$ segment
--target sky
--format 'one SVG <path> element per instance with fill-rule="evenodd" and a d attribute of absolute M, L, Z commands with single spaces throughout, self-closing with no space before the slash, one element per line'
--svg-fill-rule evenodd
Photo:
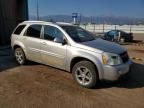
<path fill-rule="evenodd" d="M 37 1 L 39 1 L 39 11 L 40 17 L 44 16 L 53 15 L 72 15 L 73 12 L 81 13 L 84 16 L 105 16 L 130 17 L 140 18 L 144 18 L 144 0 L 39 0 Z M 36 3 L 37 0 L 33 0 L 28 0 L 29 11 L 29 15 L 32 16 L 36 16 L 36 7 L 37 7 Z"/>

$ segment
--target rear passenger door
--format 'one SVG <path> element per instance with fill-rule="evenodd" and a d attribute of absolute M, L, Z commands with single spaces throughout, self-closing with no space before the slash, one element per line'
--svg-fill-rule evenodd
<path fill-rule="evenodd" d="M 65 69 L 66 59 L 66 51 L 67 45 L 62 45 L 62 40 L 63 42 L 64 35 L 61 30 L 60 31 L 57 27 L 46 25 L 43 28 L 43 41 L 41 41 L 41 55 L 43 63 L 45 63 L 45 64 L 53 66 L 61 69 Z"/>
<path fill-rule="evenodd" d="M 32 24 L 34 25 L 30 25 L 27 29 L 25 33 L 24 32 L 23 40 L 26 50 L 26 54 L 28 59 L 36 62 L 41 62 L 40 50 L 41 36 L 41 31 L 42 25 L 36 24 Z"/>

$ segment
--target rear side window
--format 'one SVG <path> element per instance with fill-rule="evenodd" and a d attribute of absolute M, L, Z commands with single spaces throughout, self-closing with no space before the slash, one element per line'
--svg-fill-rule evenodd
<path fill-rule="evenodd" d="M 41 31 L 42 25 L 33 25 L 29 26 L 25 34 L 27 36 L 31 37 L 40 38 Z"/>
<path fill-rule="evenodd" d="M 25 27 L 27 25 L 21 25 L 19 26 L 18 26 L 14 32 L 14 34 L 19 35 Z"/>

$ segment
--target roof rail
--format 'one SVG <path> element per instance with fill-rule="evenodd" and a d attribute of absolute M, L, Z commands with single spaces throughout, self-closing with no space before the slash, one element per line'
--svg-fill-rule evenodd
<path fill-rule="evenodd" d="M 56 24 L 60 25 L 58 24 L 70 25 L 74 25 L 72 23 L 60 22 L 53 22 L 43 21 L 39 21 L 33 20 L 35 21 L 25 21 L 22 23 L 45 23 Z"/>
<path fill-rule="evenodd" d="M 56 22 L 56 24 L 63 24 L 70 25 L 74 25 L 72 23 L 60 22 Z"/>
<path fill-rule="evenodd" d="M 42 23 L 46 21 L 44 21 L 23 21 L 26 23 Z"/>
<path fill-rule="evenodd" d="M 56 22 L 54 22 L 42 21 L 38 21 L 34 20 L 35 21 L 25 21 L 22 23 L 50 23 L 51 24 Z"/>

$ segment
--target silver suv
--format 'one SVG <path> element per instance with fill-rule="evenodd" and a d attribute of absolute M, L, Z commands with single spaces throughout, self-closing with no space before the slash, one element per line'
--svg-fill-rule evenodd
<path fill-rule="evenodd" d="M 21 65 L 25 64 L 26 61 L 29 60 L 44 64 L 61 69 L 71 72 L 72 72 L 74 78 L 76 82 L 80 85 L 84 87 L 91 88 L 95 87 L 96 84 L 98 80 L 109 80 L 113 81 L 118 79 L 121 75 L 128 73 L 130 69 L 131 61 L 128 56 L 126 49 L 123 48 L 119 45 L 118 44 L 106 41 L 99 38 L 95 38 L 93 34 L 77 26 L 71 24 L 58 22 L 60 23 L 55 23 L 40 21 L 25 21 L 18 25 L 12 34 L 11 41 L 11 43 L 17 62 Z"/>

